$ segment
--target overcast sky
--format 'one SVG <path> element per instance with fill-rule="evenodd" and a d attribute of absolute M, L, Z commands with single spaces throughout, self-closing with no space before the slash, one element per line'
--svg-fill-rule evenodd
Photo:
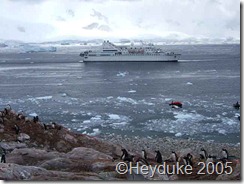
<path fill-rule="evenodd" d="M 153 38 L 184 39 L 189 38 L 212 39 L 231 39 L 240 40 L 240 0 L 0 0 L 0 39 L 13 40 L 19 40 L 29 42 L 35 42 L 65 39 L 80 39 L 113 38 Z"/>

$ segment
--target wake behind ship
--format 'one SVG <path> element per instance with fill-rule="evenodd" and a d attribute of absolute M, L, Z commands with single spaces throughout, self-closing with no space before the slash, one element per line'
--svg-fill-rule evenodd
<path fill-rule="evenodd" d="M 151 44 L 138 46 L 137 47 L 133 46 L 129 47 L 119 47 L 108 41 L 104 41 L 101 48 L 97 50 L 88 50 L 84 52 L 80 53 L 81 58 L 82 56 L 83 62 L 176 62 L 179 60 L 180 54 L 177 54 L 173 52 L 165 52 L 160 48 L 158 48 Z"/>

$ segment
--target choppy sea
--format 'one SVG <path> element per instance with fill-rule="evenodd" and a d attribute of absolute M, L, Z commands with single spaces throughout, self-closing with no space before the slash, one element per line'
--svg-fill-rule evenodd
<path fill-rule="evenodd" d="M 197 140 L 230 143 L 240 143 L 240 122 L 237 118 L 241 111 L 234 109 L 232 105 L 240 100 L 240 45 L 175 45 L 162 47 L 167 50 L 176 52 L 182 55 L 179 63 L 82 63 L 78 53 L 61 52 L 55 53 L 0 53 L 0 109 L 4 108 L 8 103 L 17 111 L 22 111 L 29 116 L 38 115 L 41 121 L 47 123 L 53 121 L 61 124 L 76 132 L 97 136 L 101 136 L 111 133 L 132 136 L 141 136 L 150 138 L 167 136 L 179 138 L 191 138 Z M 173 99 L 183 103 L 183 108 L 173 109 L 168 105 Z"/>

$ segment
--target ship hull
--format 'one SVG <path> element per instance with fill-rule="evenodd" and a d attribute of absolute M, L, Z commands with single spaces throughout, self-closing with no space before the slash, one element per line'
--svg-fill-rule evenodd
<path fill-rule="evenodd" d="M 120 56 L 88 56 L 87 58 L 85 57 L 83 58 L 83 62 L 176 62 L 179 60 L 179 56 L 177 55 L 170 56 L 164 55 L 127 55 L 122 55 Z"/>

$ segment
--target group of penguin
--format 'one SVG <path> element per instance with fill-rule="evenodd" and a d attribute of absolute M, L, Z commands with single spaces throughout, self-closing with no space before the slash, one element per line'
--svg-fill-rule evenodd
<path fill-rule="evenodd" d="M 216 156 L 208 154 L 206 150 L 203 148 L 201 148 L 199 155 L 200 156 L 199 161 L 205 161 L 206 163 L 206 164 L 210 162 L 215 163 L 219 161 L 223 162 L 224 164 L 229 158 L 229 154 L 227 150 L 223 148 L 221 151 L 221 157 L 219 158 Z M 120 158 L 120 159 L 126 162 L 141 162 L 142 164 L 149 165 L 149 159 L 145 150 L 142 150 L 142 154 L 141 157 L 137 158 L 137 160 L 134 160 L 135 156 L 130 154 L 129 154 L 127 150 L 123 148 L 122 150 L 121 148 L 122 154 Z M 178 162 L 182 159 L 181 158 L 179 158 L 175 151 L 172 151 L 170 158 L 163 161 L 162 156 L 159 150 L 155 151 L 156 155 L 154 159 L 154 161 L 160 164 L 161 164 L 164 162 Z M 189 165 L 193 166 L 193 155 L 190 153 L 189 152 L 186 156 L 182 157 L 183 163 L 184 161 L 184 165 Z"/>

